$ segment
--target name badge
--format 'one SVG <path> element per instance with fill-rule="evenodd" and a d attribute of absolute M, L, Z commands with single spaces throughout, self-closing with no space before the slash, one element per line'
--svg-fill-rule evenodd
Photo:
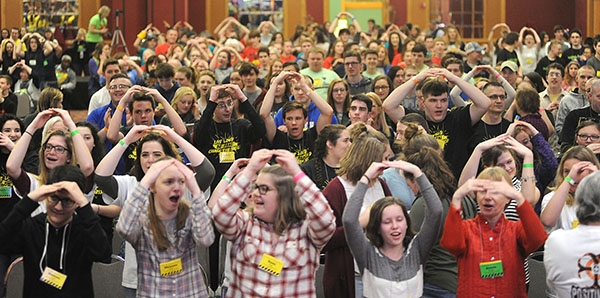
<path fill-rule="evenodd" d="M 160 270 L 161 276 L 168 276 L 176 274 L 182 272 L 182 265 L 181 258 L 179 258 L 166 262 L 164 262 L 160 263 Z"/>
<path fill-rule="evenodd" d="M 502 262 L 501 260 L 497 260 L 498 261 L 484 262 L 480 263 L 480 270 L 481 278 L 489 278 L 502 277 L 503 275 L 503 269 Z"/>
<path fill-rule="evenodd" d="M 285 262 L 275 257 L 265 253 L 259 263 L 258 267 L 263 270 L 273 275 L 278 276 L 279 276 L 283 268 L 284 263 Z"/>
<path fill-rule="evenodd" d="M 0 199 L 12 198 L 12 187 L 8 186 L 0 186 Z"/>
<path fill-rule="evenodd" d="M 60 290 L 63 286 L 66 280 L 67 276 L 64 274 L 52 269 L 53 268 L 47 267 L 46 267 L 42 274 L 42 275 L 39 280 L 47 284 Z"/>
<path fill-rule="evenodd" d="M 235 153 L 233 152 L 220 152 L 219 155 L 220 163 L 233 163 L 235 160 Z"/>

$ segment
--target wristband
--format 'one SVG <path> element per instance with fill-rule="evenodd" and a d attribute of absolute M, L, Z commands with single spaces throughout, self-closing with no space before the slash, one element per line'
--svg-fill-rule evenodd
<path fill-rule="evenodd" d="M 306 175 L 302 170 L 301 172 L 300 172 L 296 175 L 295 175 L 293 179 L 295 183 L 296 182 L 297 182 Z"/>
<path fill-rule="evenodd" d="M 117 108 L 116 106 L 117 110 L 122 111 L 124 111 L 124 108 L 122 106 L 118 105 L 117 104 Z"/>
<path fill-rule="evenodd" d="M 370 183 L 371 181 L 371 179 L 365 174 L 362 176 L 365 177 Z"/>
<path fill-rule="evenodd" d="M 118 143 L 120 145 L 125 148 L 129 147 L 128 146 L 124 141 L 122 138 Z"/>
<path fill-rule="evenodd" d="M 527 183 L 525 182 L 531 181 L 536 182 L 535 176 L 533 175 L 529 175 L 531 176 L 525 176 L 521 178 L 522 183 Z"/>
<path fill-rule="evenodd" d="M 540 115 L 541 114 L 545 112 L 545 109 L 544 108 L 540 108 L 539 111 Z"/>
<path fill-rule="evenodd" d="M 30 131 L 25 130 L 25 133 L 31 136 L 32 137 L 33 137 L 32 133 L 28 132 Z"/>
<path fill-rule="evenodd" d="M 222 180 L 226 181 L 227 183 L 231 183 L 232 181 L 233 180 L 225 175 L 223 175 L 222 178 Z"/>
<path fill-rule="evenodd" d="M 106 126 L 102 129 L 107 132 L 108 132 L 109 128 Z"/>
<path fill-rule="evenodd" d="M 576 182 L 570 177 L 568 176 L 564 178 L 564 181 L 568 182 L 571 186 L 574 186 Z"/>
<path fill-rule="evenodd" d="M 497 79 L 502 75 L 499 73 L 495 75 L 496 80 Z"/>
<path fill-rule="evenodd" d="M 77 129 L 73 130 L 71 133 L 70 131 L 70 136 L 73 137 L 81 132 Z"/>
<path fill-rule="evenodd" d="M 139 32 L 137 36 L 137 38 L 139 38 L 140 40 L 144 40 L 142 39 L 146 38 L 147 34 L 145 30 L 143 30 Z"/>
<path fill-rule="evenodd" d="M 532 163 L 524 163 L 522 166 L 522 168 L 533 168 L 534 166 L 534 164 Z"/>
<path fill-rule="evenodd" d="M 415 77 L 412 81 L 416 84 L 414 85 L 418 85 L 419 83 L 419 82 Z"/>

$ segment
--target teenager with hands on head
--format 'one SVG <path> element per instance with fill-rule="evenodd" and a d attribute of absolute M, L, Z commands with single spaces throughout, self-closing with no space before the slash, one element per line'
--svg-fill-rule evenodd
<path fill-rule="evenodd" d="M 6 169 L 14 184 L 14 188 L 20 197 L 36 189 L 41 185 L 45 184 L 49 174 L 50 170 L 60 165 L 67 164 L 78 165 L 84 175 L 88 178 L 85 191 L 86 193 L 92 189 L 92 174 L 94 170 L 94 162 L 82 136 L 70 116 L 68 111 L 60 109 L 54 109 L 52 108 L 38 113 L 33 122 L 29 125 L 15 145 L 6 163 Z M 53 116 L 59 116 L 68 130 L 59 130 L 53 131 L 43 138 L 42 145 L 39 152 L 40 168 L 39 175 L 37 176 L 26 172 L 22 167 L 27 151 L 28 146 L 35 131 L 43 127 L 46 122 Z"/>
<path fill-rule="evenodd" d="M 204 153 L 216 169 L 216 177 L 220 177 L 224 174 L 235 159 L 250 157 L 251 146 L 265 135 L 265 124 L 237 84 L 226 84 L 212 87 L 207 107 L 194 127 L 193 142 L 194 146 Z M 237 119 L 233 118 L 234 101 L 239 101 L 240 112 L 244 113 L 244 118 Z M 218 180 L 211 184 L 212 190 L 216 187 Z"/>
<path fill-rule="evenodd" d="M 308 112 L 302 100 L 288 102 L 282 107 L 281 112 L 287 132 L 284 132 L 277 129 L 275 121 L 270 112 L 272 107 L 275 95 L 275 88 L 270 88 L 264 98 L 260 111 L 260 116 L 264 121 L 266 129 L 266 139 L 272 149 L 286 149 L 292 151 L 295 155 L 300 165 L 308 160 L 314 151 L 314 143 L 319 133 L 325 125 L 330 124 L 333 113 L 333 109 L 319 95 L 312 91 L 312 89 L 306 82 L 306 78 L 302 75 L 295 72 L 283 71 L 274 79 L 273 84 L 276 86 L 287 79 L 291 79 L 294 90 L 299 88 L 302 92 L 294 91 L 295 94 L 301 93 L 316 105 L 320 113 L 314 126 L 305 132 L 304 128 L 308 120 Z"/>
<path fill-rule="evenodd" d="M 421 296 L 423 292 L 423 277 L 422 268 L 428 257 L 430 250 L 436 242 L 437 236 L 441 223 L 442 208 L 440 199 L 425 175 L 416 165 L 403 161 L 373 162 L 359 181 L 347 204 L 344 209 L 343 222 L 345 235 L 362 277 L 364 290 L 363 295 L 367 297 L 406 297 Z M 414 176 L 428 207 L 420 232 L 416 234 L 412 231 L 410 218 L 406 207 L 399 199 L 389 196 L 380 199 L 370 206 L 370 214 L 365 234 L 358 220 L 364 196 L 372 180 L 377 178 L 388 167 L 397 168 Z"/>
<path fill-rule="evenodd" d="M 547 237 L 542 225 L 531 206 L 524 195 L 511 186 L 511 178 L 505 170 L 499 167 L 488 167 L 475 179 L 471 178 L 461 185 L 452 198 L 451 207 L 445 222 L 443 235 L 439 244 L 457 257 L 458 269 L 458 286 L 457 297 L 468 297 L 476 293 L 476 297 L 493 296 L 502 293 L 508 297 L 527 297 L 525 282 L 525 271 L 523 265 L 525 258 L 543 244 Z M 461 203 L 464 197 L 470 194 L 475 194 L 481 212 L 473 219 L 463 220 L 461 213 Z M 504 210 L 510 201 L 517 201 L 517 212 L 521 221 L 509 221 L 504 215 Z"/>
<path fill-rule="evenodd" d="M 80 297 L 94 297 L 91 271 L 93 262 L 98 262 L 110 258 L 111 250 L 105 234 L 88 200 L 83 194 L 86 182 L 85 174 L 75 165 L 63 164 L 53 168 L 45 184 L 31 191 L 20 200 L 8 216 L 4 218 L 0 225 L 1 253 L 23 254 L 24 275 L 23 286 L 23 297 L 48 297 L 57 296 Z M 33 217 L 29 215 L 43 203 L 47 212 Z M 63 275 L 67 278 L 60 281 L 44 278 L 50 274 L 54 276 Z"/>
<path fill-rule="evenodd" d="M 521 192 L 528 202 L 533 206 L 536 204 L 539 199 L 540 193 L 535 184 L 536 179 L 534 173 L 534 161 L 533 152 L 528 148 L 514 139 L 514 138 L 506 133 L 495 138 L 483 142 L 476 146 L 461 174 L 458 183 L 459 187 L 470 179 L 476 177 L 479 167 L 481 161 L 483 168 L 495 166 L 503 168 L 510 177 L 514 187 Z"/>
<path fill-rule="evenodd" d="M 536 186 L 543 196 L 543 193 L 554 178 L 554 174 L 558 167 L 558 162 L 548 142 L 544 139 L 542 135 L 534 126 L 527 122 L 517 120 L 508 126 L 506 134 L 511 136 L 526 147 L 533 152 L 534 158 L 534 173 L 536 182 Z M 541 201 L 538 201 L 534 208 L 539 215 Z"/>
<path fill-rule="evenodd" d="M 468 82 L 479 74 L 485 71 L 486 72 L 494 76 L 499 84 L 503 87 L 506 94 L 505 106 L 505 110 L 510 107 L 514 99 L 516 92 L 514 88 L 510 84 L 499 72 L 489 65 L 476 65 L 472 70 L 462 77 L 462 79 Z M 450 92 L 450 96 L 454 104 L 458 107 L 466 105 L 466 103 L 460 96 L 462 91 L 458 85 L 455 85 Z"/>
<path fill-rule="evenodd" d="M 174 157 L 163 157 L 152 164 L 131 195 L 126 201 L 116 227 L 117 231 L 135 248 L 138 266 L 138 297 L 171 297 L 174 292 L 180 297 L 208 297 L 207 289 L 202 277 L 202 271 L 196 257 L 196 245 L 209 246 L 214 240 L 210 211 L 206 205 L 204 196 L 194 177 L 195 173 Z M 183 200 L 186 191 L 192 194 L 189 202 Z"/>
<path fill-rule="evenodd" d="M 98 186 L 104 193 L 115 200 L 111 206 L 102 206 L 101 215 L 117 217 L 126 200 L 134 191 L 139 182 L 149 170 L 153 163 L 164 156 L 180 158 L 172 143 L 174 143 L 182 149 L 196 173 L 195 179 L 203 192 L 207 189 L 214 177 L 214 168 L 204 155 L 182 137 L 168 127 L 159 125 L 151 127 L 141 125 L 137 125 L 132 127 L 125 137 L 107 154 L 97 167 L 95 179 Z M 135 257 L 135 252 L 129 243 L 126 247 L 125 267 L 123 273 L 123 280 L 122 284 L 125 289 L 126 294 L 135 296 L 135 290 L 137 286 L 137 279 Z M 133 143 L 137 143 L 135 150 L 137 153 L 131 176 L 127 175 L 113 175 L 118 163 L 128 146 Z M 191 197 L 190 192 L 184 192 L 183 196 L 186 200 Z"/>
<path fill-rule="evenodd" d="M 228 186 L 223 195 L 212 209 L 215 224 L 227 240 L 232 241 L 231 258 L 232 279 L 228 286 L 233 297 L 249 296 L 256 297 L 312 297 L 316 296 L 315 278 L 319 260 L 319 251 L 330 239 L 335 229 L 334 215 L 326 200 L 316 186 L 300 169 L 293 154 L 286 150 L 262 150 L 254 152 L 247 165 Z M 250 211 L 239 211 L 240 204 L 252 191 L 253 207 Z M 274 157 L 280 165 L 264 167 Z M 256 178 L 255 184 L 250 183 Z"/>
<path fill-rule="evenodd" d="M 468 158 L 468 138 L 473 134 L 475 125 L 487 111 L 491 103 L 488 97 L 477 88 L 443 68 L 433 68 L 421 72 L 411 80 L 407 81 L 391 93 L 383 104 L 383 109 L 395 124 L 405 115 L 405 109 L 401 105 L 404 98 L 423 80 L 428 79 L 423 85 L 421 90 L 423 96 L 417 100 L 422 109 L 430 129 L 429 133 L 435 136 L 444 152 L 444 158 L 449 164 L 455 176 L 459 176 L 462 169 Z M 448 111 L 448 91 L 447 83 L 440 76 L 460 87 L 463 92 L 469 97 L 472 103 L 464 107 Z M 437 77 L 432 79 L 429 77 Z"/>
<path fill-rule="evenodd" d="M 154 113 L 153 110 L 157 104 L 162 104 L 165 112 L 169 118 L 174 131 L 183 137 L 187 132 L 186 126 L 171 105 L 160 93 L 157 89 L 144 87 L 137 85 L 130 87 L 120 100 L 112 116 L 106 138 L 115 144 L 124 137 L 130 127 L 122 129 L 120 125 L 123 114 L 127 108 L 129 115 L 134 122 L 129 125 L 144 125 L 149 126 L 153 124 Z"/>
<path fill-rule="evenodd" d="M 600 163 L 593 152 L 590 149 L 583 146 L 574 146 L 565 152 L 556 171 L 555 186 L 551 188 L 551 192 L 544 196 L 542 201 L 540 219 L 542 223 L 546 228 L 548 232 L 558 229 L 568 230 L 576 228 L 579 224 L 576 212 L 577 206 L 574 197 L 575 192 L 583 178 L 596 171 L 600 168 Z"/>

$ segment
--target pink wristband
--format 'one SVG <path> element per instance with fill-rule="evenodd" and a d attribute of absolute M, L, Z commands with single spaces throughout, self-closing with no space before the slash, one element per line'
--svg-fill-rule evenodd
<path fill-rule="evenodd" d="M 293 180 L 295 181 L 293 182 L 297 182 L 306 175 L 302 170 L 301 172 L 294 176 Z"/>
<path fill-rule="evenodd" d="M 496 76 L 495 74 L 495 78 L 498 79 L 501 75 L 499 72 Z"/>

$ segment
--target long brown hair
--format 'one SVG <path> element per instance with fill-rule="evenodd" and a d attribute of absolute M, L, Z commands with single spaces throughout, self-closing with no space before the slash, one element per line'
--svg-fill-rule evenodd
<path fill-rule="evenodd" d="M 353 128 L 351 132 L 352 143 L 340 161 L 340 167 L 337 173 L 340 177 L 346 175 L 346 179 L 354 184 L 358 182 L 370 165 L 374 162 L 381 162 L 386 149 L 387 139 L 381 132 L 373 130 L 367 131 L 364 123 L 357 123 Z"/>
<path fill-rule="evenodd" d="M 154 195 L 152 192 L 149 196 L 148 212 L 149 225 L 153 235 L 157 246 L 161 251 L 167 250 L 170 245 L 170 243 L 165 227 L 162 222 L 159 218 L 156 211 L 155 200 Z M 185 226 L 185 224 L 190 212 L 190 208 L 189 203 L 183 200 L 180 200 L 177 208 L 176 223 L 176 231 L 182 230 Z M 169 156 L 165 156 L 157 160 L 156 162 L 163 160 L 173 159 L 173 157 Z"/>
<path fill-rule="evenodd" d="M 290 227 L 295 224 L 300 222 L 306 218 L 306 212 L 302 203 L 295 189 L 295 182 L 293 181 L 293 177 L 278 165 L 273 165 L 275 166 L 266 167 L 261 170 L 259 174 L 269 174 L 272 179 L 278 194 L 277 200 L 278 202 L 278 207 L 275 214 L 273 226 L 275 232 L 281 235 Z"/>

